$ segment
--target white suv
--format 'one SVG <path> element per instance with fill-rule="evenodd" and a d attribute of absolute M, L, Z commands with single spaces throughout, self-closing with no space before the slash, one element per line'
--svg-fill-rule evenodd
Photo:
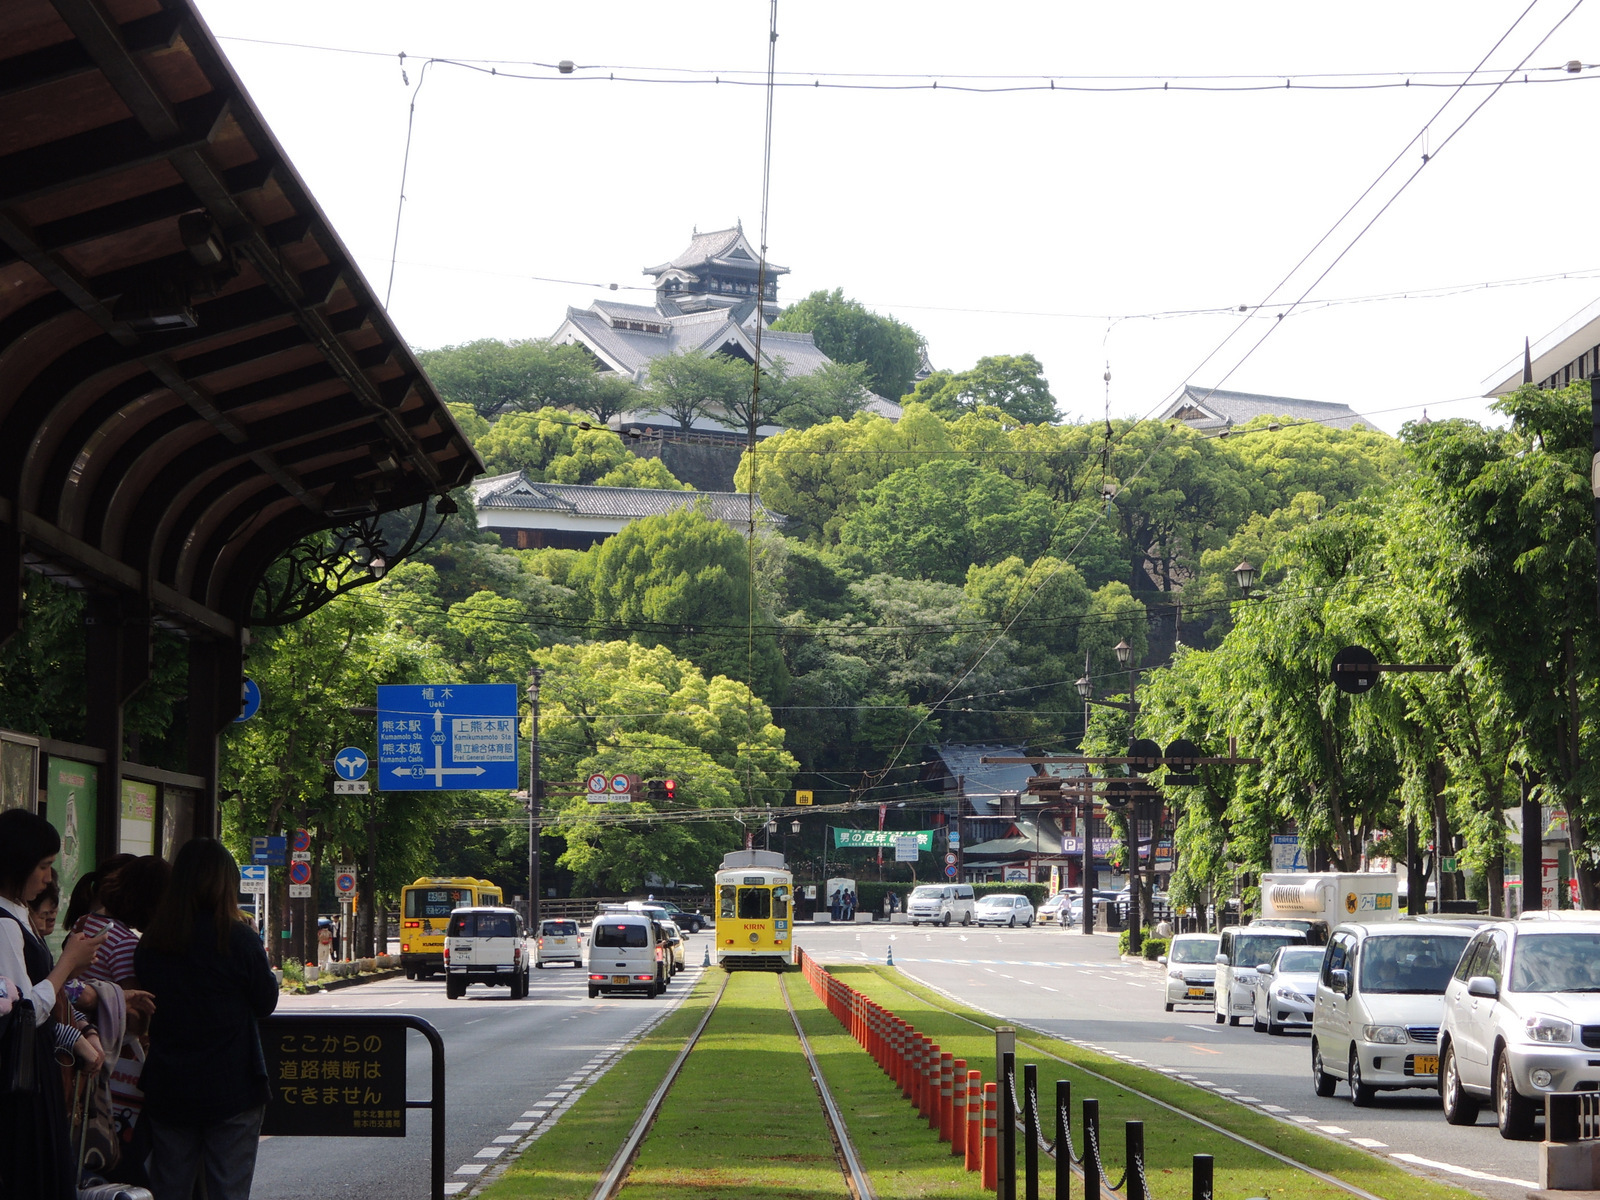
<path fill-rule="evenodd" d="M 1312 1022 L 1312 1077 L 1317 1096 L 1332 1096 L 1339 1081 L 1347 1082 L 1355 1106 L 1371 1105 L 1377 1090 L 1436 1087 L 1438 1076 L 1438 1044 L 1445 989 L 1473 931 L 1459 922 L 1403 919 L 1384 923 L 1339 925 L 1332 933 L 1317 983 Z"/>
<path fill-rule="evenodd" d="M 919 925 L 924 921 L 934 924 L 950 925 L 954 920 L 965 926 L 970 924 L 974 918 L 974 892 L 970 884 L 918 885 L 907 900 L 907 910 L 912 925 Z"/>
<path fill-rule="evenodd" d="M 1518 921 L 1480 930 L 1470 942 L 1446 988 L 1441 1043 L 1441 1096 L 1446 1119 L 1453 1124 L 1474 1124 L 1483 1099 L 1493 1100 L 1500 1134 L 1506 1138 L 1525 1138 L 1533 1133 L 1533 1121 L 1548 1093 L 1600 1090 L 1600 920 L 1600 915 L 1572 913 L 1572 919 L 1542 919 L 1531 914 Z"/>

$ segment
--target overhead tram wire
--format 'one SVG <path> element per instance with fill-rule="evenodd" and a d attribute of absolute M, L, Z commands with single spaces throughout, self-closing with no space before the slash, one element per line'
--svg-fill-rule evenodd
<path fill-rule="evenodd" d="M 1288 283 L 1400 161 L 1467 85 L 1471 78 L 1483 69 L 1488 60 L 1511 35 L 1540 0 L 1532 0 L 1485 54 L 1474 71 L 1451 92 L 1434 116 L 1396 155 L 1393 159 L 1266 296 L 1262 303 L 1269 302 Z M 1441 150 L 1499 92 L 1504 83 L 1532 57 L 1582 4 L 1583 0 L 1577 1 L 1546 34 L 1478 105 L 1472 109 L 1440 145 Z M 1296 303 L 1304 300 L 1309 293 L 1387 211 L 1422 170 L 1420 166 L 1401 186 L 1334 259 L 1301 294 Z M 1035 588 L 1026 595 L 1013 618 L 1013 623 L 1056 575 L 1071 561 L 1072 557 L 1104 517 L 1102 512 L 1086 528 L 1063 563 L 1047 574 Z M 1211 395 L 1250 358 L 1276 329 L 1285 313 L 1235 363 L 1218 383 L 1212 385 L 1205 395 Z M 955 691 L 987 656 L 1011 627 L 1009 622 L 1005 630 L 995 635 L 988 644 L 967 666 L 950 690 Z M 1148 451 L 1132 475 L 1123 482 L 1123 487 L 1140 477 L 1172 433 L 1171 429 Z M 917 731 L 928 719 L 926 715 L 918 720 L 907 733 L 878 777 L 886 776 Z M 1221 352 L 1243 326 L 1241 321 L 1201 362 L 1186 378 L 1190 378 Z M 1186 385 L 1180 384 L 1160 400 L 1143 420 L 1147 421 Z M 1143 421 L 1137 421 L 1124 430 L 1122 440 Z M 1426 166 L 1431 157 L 1425 157 L 1422 165 Z M 1108 497 L 1107 508 L 1113 502 Z"/>

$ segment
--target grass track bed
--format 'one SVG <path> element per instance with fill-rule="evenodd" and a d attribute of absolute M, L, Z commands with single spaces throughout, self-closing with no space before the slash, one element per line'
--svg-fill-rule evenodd
<path fill-rule="evenodd" d="M 1029 1060 L 1038 1063 L 1042 1113 L 1049 1114 L 1056 1078 L 1071 1080 L 1075 1121 L 1081 1116 L 1081 1099 L 1091 1097 L 1101 1101 L 1102 1157 L 1112 1182 L 1123 1172 L 1123 1121 L 1145 1121 L 1146 1173 L 1155 1200 L 1189 1200 L 1191 1156 L 1199 1152 L 1215 1156 L 1215 1200 L 1242 1200 L 1247 1197 L 1285 1197 L 1289 1200 L 1351 1200 L 1350 1194 L 1138 1097 L 1028 1049 L 1037 1047 L 1195 1115 L 1312 1167 L 1389 1200 L 1477 1200 L 1470 1192 L 1413 1175 L 1381 1157 L 1302 1130 L 1240 1104 L 1164 1076 L 1052 1038 L 1019 1029 L 1018 1070 Z M 955 1015 L 958 1011 L 990 1028 L 1003 1022 L 959 1005 L 905 977 L 892 967 L 843 965 L 829 968 L 842 980 L 906 1020 L 992 1081 L 995 1074 L 993 1036 Z M 1041 1155 L 1042 1195 L 1051 1195 L 1051 1167 Z M 1082 1148 L 1080 1132 L 1073 1140 Z M 1018 1137 L 1020 1173 L 1021 1133 Z"/>

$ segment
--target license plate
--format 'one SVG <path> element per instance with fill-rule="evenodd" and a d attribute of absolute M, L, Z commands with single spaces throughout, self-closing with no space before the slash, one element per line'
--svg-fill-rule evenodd
<path fill-rule="evenodd" d="M 611 977 L 612 984 L 625 984 L 629 982 L 628 976 L 624 975 L 615 975 Z"/>
<path fill-rule="evenodd" d="M 1439 1058 L 1435 1055 L 1415 1055 L 1413 1061 L 1413 1075 L 1437 1075 L 1439 1070 Z"/>
<path fill-rule="evenodd" d="M 1202 987 L 1189 987 L 1187 990 L 1187 996 L 1191 998 L 1204 998 L 1208 991 Z"/>

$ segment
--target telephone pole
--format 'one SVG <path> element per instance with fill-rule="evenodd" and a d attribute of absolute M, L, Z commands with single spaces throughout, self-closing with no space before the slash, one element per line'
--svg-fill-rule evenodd
<path fill-rule="evenodd" d="M 527 689 L 531 707 L 530 771 L 528 797 L 528 931 L 531 936 L 537 936 L 540 910 L 540 895 L 541 889 L 539 843 L 539 819 L 541 812 L 540 738 L 539 734 L 541 669 L 535 666 L 530 673 L 530 681 Z"/>

